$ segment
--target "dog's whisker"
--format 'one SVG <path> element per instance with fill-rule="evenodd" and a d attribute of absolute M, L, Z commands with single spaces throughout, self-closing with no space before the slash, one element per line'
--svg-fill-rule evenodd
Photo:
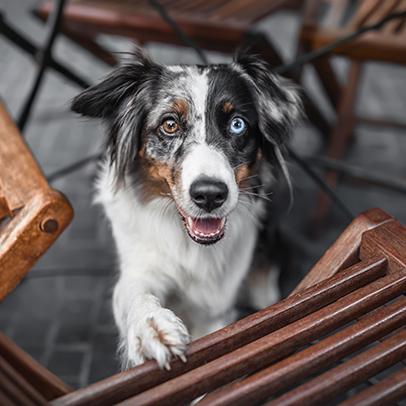
<path fill-rule="evenodd" d="M 239 169 L 238 168 L 243 166 L 249 163 L 247 160 L 246 162 L 244 162 L 234 167 L 233 170 Z"/>
<path fill-rule="evenodd" d="M 258 217 L 256 213 L 252 210 L 252 206 L 250 203 L 243 200 L 239 198 L 238 201 L 241 208 L 243 210 L 253 219 L 256 221 L 258 220 Z"/>
<path fill-rule="evenodd" d="M 267 197 L 267 196 L 252 192 L 245 191 L 240 193 L 243 195 L 245 194 L 247 195 L 261 198 L 270 202 L 272 202 L 272 200 Z"/>
<path fill-rule="evenodd" d="M 260 176 L 258 175 L 260 174 L 255 174 L 250 176 L 240 179 L 242 180 L 237 181 L 237 185 L 238 184 L 244 181 L 252 178 Z"/>

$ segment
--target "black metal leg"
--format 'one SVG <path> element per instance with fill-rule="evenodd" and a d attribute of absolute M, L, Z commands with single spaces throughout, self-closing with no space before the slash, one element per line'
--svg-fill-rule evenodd
<path fill-rule="evenodd" d="M 29 95 L 25 101 L 18 119 L 17 124 L 21 132 L 23 131 L 39 89 L 46 69 L 50 67 L 52 68 L 83 88 L 89 87 L 88 83 L 57 62 L 52 57 L 52 48 L 57 37 L 62 19 L 63 8 L 66 0 L 59 0 L 51 16 L 49 33 L 43 49 L 39 49 L 35 46 L 27 39 L 17 32 L 9 25 L 5 22 L 3 17 L 0 13 L 0 34 L 2 34 L 16 45 L 35 58 L 39 66 L 35 79 L 30 91 Z"/>
<path fill-rule="evenodd" d="M 17 120 L 17 124 L 22 134 L 26 123 L 28 119 L 39 89 L 45 72 L 52 57 L 52 48 L 59 31 L 64 6 L 66 0 L 58 0 L 51 15 L 49 22 L 50 29 L 48 31 L 48 35 L 43 48 L 36 53 L 36 57 L 38 65 L 38 70 L 35 79 L 28 97 L 26 99 L 19 117 Z"/>

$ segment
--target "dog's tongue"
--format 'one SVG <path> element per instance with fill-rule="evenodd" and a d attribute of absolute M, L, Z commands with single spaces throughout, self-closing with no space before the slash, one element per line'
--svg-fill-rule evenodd
<path fill-rule="evenodd" d="M 206 219 L 193 219 L 193 226 L 194 230 L 199 232 L 203 234 L 210 234 L 214 233 L 222 228 L 222 223 L 221 225 L 222 219 L 220 218 L 208 218 Z"/>
<path fill-rule="evenodd" d="M 221 238 L 224 234 L 225 223 L 226 221 L 226 217 L 220 218 L 193 218 L 187 215 L 186 222 L 187 229 L 191 237 L 197 241 L 204 244 L 209 244 L 214 242 Z"/>

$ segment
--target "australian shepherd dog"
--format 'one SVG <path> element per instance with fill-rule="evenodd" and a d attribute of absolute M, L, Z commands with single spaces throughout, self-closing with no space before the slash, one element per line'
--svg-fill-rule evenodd
<path fill-rule="evenodd" d="M 300 97 L 297 88 L 287 80 L 272 73 L 262 60 L 243 51 L 237 52 L 233 63 L 203 66 L 164 66 L 154 62 L 138 48 L 133 55 L 98 84 L 84 91 L 73 100 L 72 109 L 81 115 L 104 120 L 107 132 L 106 149 L 97 184 L 97 201 L 102 204 L 111 225 L 117 249 L 120 274 L 113 293 L 113 312 L 120 335 L 120 351 L 125 369 L 154 358 L 161 367 L 169 368 L 170 357 L 176 356 L 186 361 L 184 353 L 190 339 L 202 336 L 234 322 L 236 315 L 235 306 L 238 293 L 252 266 L 264 219 L 273 215 L 267 211 L 267 197 L 272 192 L 275 170 L 287 175 L 283 152 L 290 133 L 301 115 Z"/>

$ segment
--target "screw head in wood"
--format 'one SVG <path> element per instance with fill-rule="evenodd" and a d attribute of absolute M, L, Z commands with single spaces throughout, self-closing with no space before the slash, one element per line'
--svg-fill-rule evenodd
<path fill-rule="evenodd" d="M 58 228 L 58 223 L 56 219 L 52 218 L 47 218 L 41 221 L 40 227 L 41 231 L 48 233 L 52 233 L 56 231 Z"/>

